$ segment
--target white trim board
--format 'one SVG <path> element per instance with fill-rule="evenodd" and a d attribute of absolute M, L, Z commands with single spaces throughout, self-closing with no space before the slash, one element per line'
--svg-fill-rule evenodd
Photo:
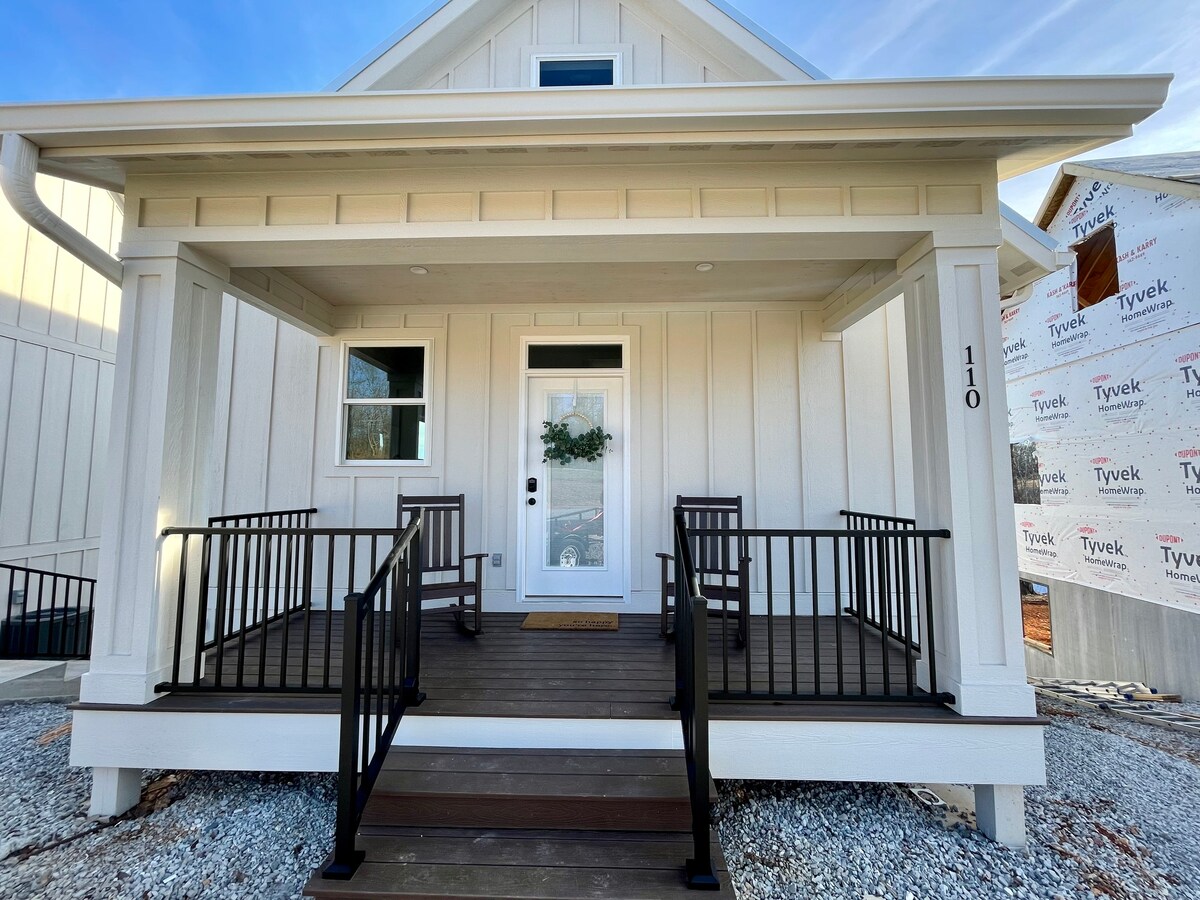
<path fill-rule="evenodd" d="M 711 723 L 712 774 L 715 778 L 994 784 L 1045 784 L 1043 727 L 1035 725 L 815 721 L 791 722 L 719 720 Z M 70 764 L 74 766 L 261 771 L 331 772 L 336 770 L 338 718 L 335 714 L 197 713 L 112 710 L 75 710 Z M 678 720 L 506 718 L 411 715 L 401 721 L 393 746 L 440 747 L 681 750 L 682 734 Z"/>

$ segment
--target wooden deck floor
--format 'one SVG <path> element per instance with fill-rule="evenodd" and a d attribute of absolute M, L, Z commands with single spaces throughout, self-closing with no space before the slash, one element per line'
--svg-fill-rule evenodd
<path fill-rule="evenodd" d="M 659 638 L 657 616 L 621 614 L 618 632 L 521 632 L 524 614 L 486 613 L 483 634 L 473 639 L 457 632 L 449 615 L 433 613 L 424 616 L 421 658 L 421 687 L 429 699 L 409 714 L 573 718 L 675 718 L 667 700 L 674 690 L 674 645 Z M 885 652 L 889 692 L 902 695 L 907 689 L 903 654 L 894 646 L 885 646 L 874 632 L 866 631 L 860 668 L 859 628 L 845 617 L 837 627 L 832 620 L 821 621 L 818 647 L 822 693 L 838 692 L 837 656 L 839 626 L 843 661 L 842 676 L 847 692 L 885 693 Z M 750 644 L 750 683 L 755 691 L 765 691 L 773 681 L 776 691 L 810 693 L 816 689 L 812 619 L 797 618 L 794 638 L 800 654 L 794 682 L 790 663 L 793 634 L 787 619 L 773 622 L 774 656 L 769 652 L 765 619 L 753 619 Z M 281 675 L 282 626 L 271 628 L 264 653 L 258 639 L 248 640 L 242 674 L 248 684 L 257 684 L 261 670 L 266 686 L 300 687 L 303 677 L 300 616 L 293 618 L 286 672 Z M 314 614 L 308 623 L 308 684 L 324 683 L 326 675 L 325 627 L 331 625 L 328 681 L 336 688 L 340 671 L 341 615 L 336 612 L 327 620 L 324 614 Z M 710 688 L 746 689 L 746 651 L 737 649 L 731 633 L 725 642 L 716 618 L 710 624 Z M 795 718 L 795 705 L 713 703 L 712 717 Z M 336 706 L 336 697 L 291 697 L 279 699 L 295 708 L 310 711 Z M 810 703 L 809 716 L 819 718 L 845 711 L 846 704 Z M 236 669 L 236 648 L 228 649 L 222 662 L 226 684 Z M 213 683 L 217 659 L 209 658 L 205 682 Z M 178 694 L 173 704 L 184 707 L 197 702 Z M 867 705 L 856 704 L 856 717 L 871 717 Z M 922 709 L 918 715 L 950 714 L 948 710 Z M 910 706 L 888 712 L 891 719 Z"/>

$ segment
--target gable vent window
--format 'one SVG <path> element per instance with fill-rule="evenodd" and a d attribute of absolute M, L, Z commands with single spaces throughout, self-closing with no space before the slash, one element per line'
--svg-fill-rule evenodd
<path fill-rule="evenodd" d="M 1119 283 L 1115 229 L 1111 224 L 1097 229 L 1084 240 L 1072 246 L 1077 261 L 1077 310 L 1086 309 L 1119 292 Z"/>
<path fill-rule="evenodd" d="M 539 87 L 571 87 L 612 86 L 617 83 L 617 61 L 614 57 L 605 58 L 537 59 L 537 77 Z"/>

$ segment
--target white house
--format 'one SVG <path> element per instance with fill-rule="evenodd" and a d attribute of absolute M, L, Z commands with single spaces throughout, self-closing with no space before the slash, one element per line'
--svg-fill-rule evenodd
<path fill-rule="evenodd" d="M 1031 643 L 1025 654 L 1031 675 L 1144 681 L 1168 691 L 1200 696 L 1200 678 L 1193 664 L 1200 644 L 1200 451 L 1196 439 L 1200 424 L 1200 264 L 1194 249 L 1200 230 L 1200 154 L 1194 152 L 1066 164 L 1060 171 L 1039 214 L 1039 224 L 1076 257 L 1070 268 L 1048 275 L 1015 297 L 1003 320 L 1011 435 L 1018 472 L 1016 519 L 1022 577 L 1047 587 L 1051 640 Z M 1045 598 L 1028 607 L 1045 614 Z"/>
<path fill-rule="evenodd" d="M 72 763 L 94 768 L 93 811 L 113 814 L 133 804 L 142 768 L 337 770 L 338 688 L 341 598 L 396 562 L 396 496 L 466 495 L 464 550 L 489 554 L 482 571 L 485 634 L 467 640 L 427 618 L 419 676 L 427 701 L 386 717 L 394 746 L 663 751 L 681 746 L 680 722 L 666 705 L 675 650 L 657 636 L 663 564 L 676 496 L 742 498 L 742 529 L 721 519 L 708 547 L 745 548 L 746 565 L 705 590 L 740 584 L 748 622 L 725 615 L 709 623 L 711 773 L 716 777 L 973 782 L 984 830 L 1014 844 L 1023 840 L 1020 786 L 1044 780 L 1041 727 L 1026 680 L 1009 490 L 999 299 L 1062 265 L 1053 244 L 1000 208 L 997 182 L 1125 136 L 1164 102 L 1168 76 L 831 81 L 723 3 L 706 0 L 451 0 L 437 4 L 322 93 L 0 106 L 6 178 L 45 172 L 122 192 L 127 212 L 117 260 L 96 259 L 123 288 L 94 652 L 74 722 Z M 219 306 L 230 293 L 317 337 L 310 368 L 290 369 L 256 357 L 262 375 L 225 395 Z M 222 483 L 243 467 L 284 483 L 305 479 L 316 515 L 309 529 L 203 529 L 209 516 L 249 512 L 226 504 Z M 551 638 L 521 632 L 511 614 L 535 610 L 621 612 L 620 632 L 573 637 L 552 663 L 534 659 Z M 544 464 L 543 421 L 595 425 L 611 436 L 598 463 Z M 308 386 L 266 421 L 223 413 L 268 381 Z M 267 435 L 269 466 L 214 422 Z M 453 530 L 427 512 L 423 548 L 457 546 Z M 98 250 L 60 229 L 62 244 L 85 256 Z M 845 508 L 894 518 L 846 519 Z"/>

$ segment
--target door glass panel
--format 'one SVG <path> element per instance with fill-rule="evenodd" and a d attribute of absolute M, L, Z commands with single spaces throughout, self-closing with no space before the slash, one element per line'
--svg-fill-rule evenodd
<path fill-rule="evenodd" d="M 574 460 L 565 465 L 551 460 L 545 467 L 545 560 L 546 568 L 603 568 L 605 563 L 604 481 L 605 460 L 601 458 L 593 462 Z M 549 392 L 547 396 L 546 420 L 567 424 L 573 436 L 595 427 L 604 428 L 605 396 L 602 392 Z"/>
<path fill-rule="evenodd" d="M 621 369 L 623 365 L 623 344 L 535 344 L 528 347 L 528 368 L 533 369 Z"/>

